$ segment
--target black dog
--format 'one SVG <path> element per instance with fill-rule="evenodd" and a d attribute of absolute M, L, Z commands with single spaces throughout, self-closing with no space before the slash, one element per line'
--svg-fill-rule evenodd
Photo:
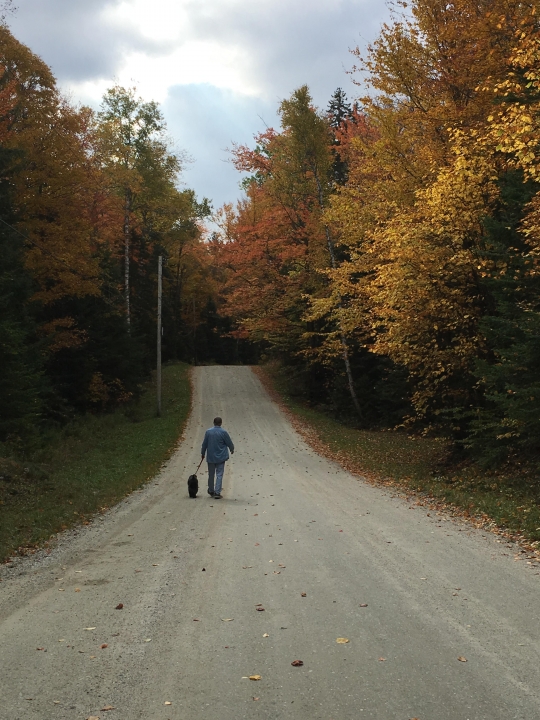
<path fill-rule="evenodd" d="M 187 483 L 188 485 L 188 490 L 190 498 L 196 498 L 198 491 L 199 487 L 197 475 L 194 474 L 189 476 Z"/>

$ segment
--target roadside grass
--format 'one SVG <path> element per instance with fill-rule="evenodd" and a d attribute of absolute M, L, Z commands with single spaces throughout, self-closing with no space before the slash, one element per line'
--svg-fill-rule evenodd
<path fill-rule="evenodd" d="M 16 553 L 27 553 L 50 539 L 51 535 L 77 524 L 84 523 L 95 513 L 103 511 L 151 479 L 176 447 L 190 410 L 191 396 L 188 365 L 182 363 L 163 366 L 163 409 L 161 419 L 156 416 L 155 383 L 148 382 L 139 400 L 113 413 L 99 416 L 87 415 L 79 418 L 60 430 L 49 432 L 42 447 L 27 458 L 0 457 L 0 561 Z"/>
<path fill-rule="evenodd" d="M 433 503 L 436 508 L 450 510 L 453 514 L 469 518 L 476 524 L 496 529 L 508 536 L 520 536 L 534 547 L 540 543 L 540 479 L 537 469 L 528 466 L 507 467 L 497 471 L 487 471 L 471 463 L 452 463 L 450 446 L 445 440 L 411 435 L 401 431 L 370 431 L 351 428 L 317 409 L 310 407 L 299 398 L 293 395 L 287 381 L 275 366 L 270 365 L 258 369 L 259 376 L 267 388 L 288 412 L 294 424 L 314 449 L 335 460 L 351 471 L 361 474 L 373 482 L 394 486 L 397 491 L 414 493 L 421 502 Z"/>

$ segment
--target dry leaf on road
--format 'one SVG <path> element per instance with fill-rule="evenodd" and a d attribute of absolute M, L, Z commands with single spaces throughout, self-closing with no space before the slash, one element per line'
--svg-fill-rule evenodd
<path fill-rule="evenodd" d="M 266 638 L 270 636 L 268 635 L 270 634 L 266 633 L 264 635 L 263 633 L 263 638 Z"/>
<path fill-rule="evenodd" d="M 307 593 L 305 592 L 301 592 L 301 597 L 306 597 L 307 595 Z"/>
<path fill-rule="evenodd" d="M 294 667 L 300 667 L 304 665 L 303 661 L 299 660 L 295 660 L 291 662 L 291 665 Z"/>
<path fill-rule="evenodd" d="M 341 638 L 337 638 L 336 641 L 339 644 L 344 644 L 349 643 L 349 639 L 339 637 Z"/>
<path fill-rule="evenodd" d="M 467 662 L 467 659 L 465 657 L 461 656 L 457 657 L 458 661 L 463 662 Z"/>
<path fill-rule="evenodd" d="M 363 603 L 358 606 L 363 608 L 365 607 L 368 607 L 368 604 L 367 603 Z"/>
<path fill-rule="evenodd" d="M 115 608 L 116 610 L 120 610 L 123 609 L 124 606 L 123 603 L 119 603 Z"/>
<path fill-rule="evenodd" d="M 257 607 L 256 610 L 260 612 L 265 611 L 264 607 Z"/>
<path fill-rule="evenodd" d="M 258 681 L 262 679 L 262 676 L 260 675 L 253 675 L 249 676 L 249 679 L 254 681 Z"/>
<path fill-rule="evenodd" d="M 100 710 L 104 711 L 108 711 L 116 709 L 115 708 L 115 707 L 111 705 L 107 705 Z"/>
<path fill-rule="evenodd" d="M 168 701 L 166 701 L 165 700 L 164 705 L 168 706 L 172 705 L 172 702 Z"/>
<path fill-rule="evenodd" d="M 101 644 L 100 648 L 103 649 L 104 649 L 108 648 L 108 644 L 106 643 L 102 643 L 104 644 Z"/>
<path fill-rule="evenodd" d="M 222 618 L 223 623 L 224 622 L 228 622 L 233 621 L 233 618 Z"/>

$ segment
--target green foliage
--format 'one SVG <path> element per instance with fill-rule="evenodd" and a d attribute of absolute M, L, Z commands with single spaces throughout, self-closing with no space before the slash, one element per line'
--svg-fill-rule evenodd
<path fill-rule="evenodd" d="M 475 363 L 480 397 L 478 406 L 471 415 L 471 425 L 464 443 L 483 463 L 496 464 L 515 454 L 536 457 L 540 451 L 540 279 L 532 266 L 532 259 L 525 239 L 519 230 L 527 205 L 538 189 L 533 182 L 524 183 L 522 173 L 512 170 L 501 179 L 501 203 L 497 213 L 485 220 L 487 233 L 485 256 L 495 269 L 483 282 L 486 299 L 486 312 L 479 324 L 487 342 L 487 352 Z"/>
<path fill-rule="evenodd" d="M 35 324 L 28 307 L 28 301 L 32 291 L 32 282 L 25 271 L 22 238 L 3 221 L 0 225 L 0 337 L 0 442 L 10 436 L 18 436 L 31 434 L 40 417 L 41 403 L 40 393 L 42 381 L 42 359 L 39 345 L 37 341 Z M 3 179 L 0 183 L 0 215 L 4 220 L 13 219 L 10 204 L 8 179 L 13 161 L 13 153 L 0 149 L 0 175 Z"/>

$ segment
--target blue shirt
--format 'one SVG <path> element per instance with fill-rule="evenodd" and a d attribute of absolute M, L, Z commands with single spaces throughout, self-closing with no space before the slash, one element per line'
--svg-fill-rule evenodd
<path fill-rule="evenodd" d="M 205 432 L 205 434 L 201 449 L 201 456 L 207 455 L 207 462 L 212 463 L 220 463 L 229 459 L 229 455 L 228 448 L 234 453 L 234 445 L 227 431 L 220 426 L 214 426 Z"/>

